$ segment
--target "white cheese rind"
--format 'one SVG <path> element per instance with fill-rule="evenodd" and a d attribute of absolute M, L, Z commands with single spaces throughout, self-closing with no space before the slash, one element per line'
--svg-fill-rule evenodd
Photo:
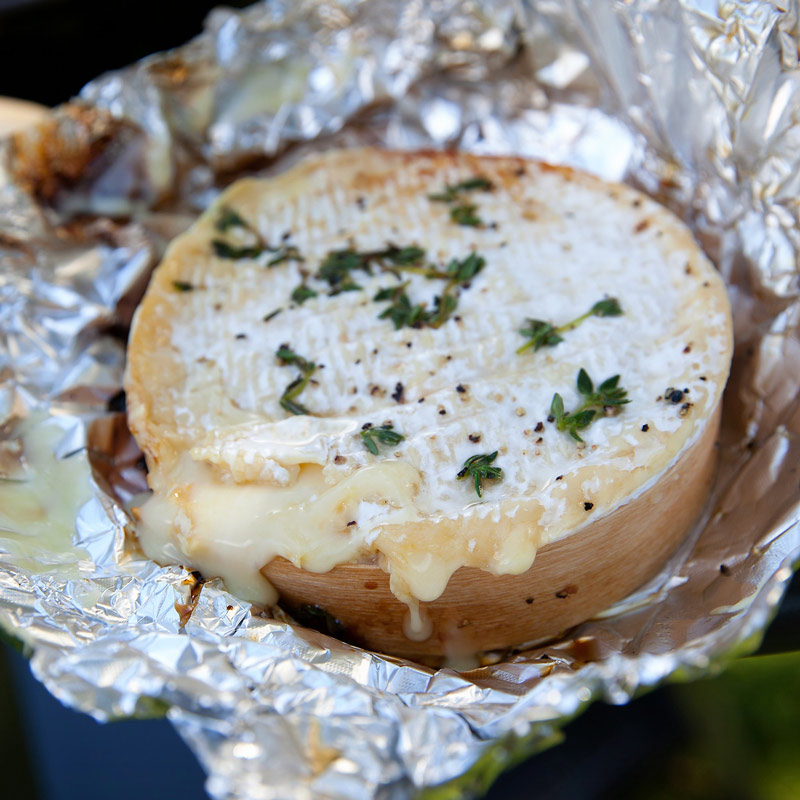
<path fill-rule="evenodd" d="M 473 565 L 499 575 L 526 571 L 543 543 L 566 537 L 644 491 L 698 438 L 717 406 L 731 359 L 730 313 L 721 281 L 680 222 L 659 206 L 625 186 L 608 186 L 588 176 L 512 159 L 392 153 L 364 150 L 327 154 L 270 181 L 238 183 L 184 236 L 175 242 L 156 274 L 134 325 L 127 378 L 131 427 L 147 456 L 155 495 L 140 534 L 145 551 L 162 560 L 176 555 L 257 602 L 275 600 L 258 569 L 277 555 L 311 571 L 325 571 L 340 563 L 374 560 L 391 573 L 393 592 L 406 602 L 435 600 L 456 568 Z M 288 300 L 304 269 L 313 273 L 328 252 L 351 244 L 361 250 L 416 243 L 438 264 L 479 251 L 488 265 L 459 295 L 456 316 L 437 329 L 394 329 L 372 298 L 379 289 L 398 282 L 392 275 L 355 273 L 362 290 L 327 297 L 318 281 L 319 296 L 297 307 Z M 618 373 L 631 401 L 619 415 L 598 419 L 583 433 L 585 448 L 546 421 L 554 391 L 561 394 L 568 410 L 579 402 L 574 380 L 581 366 L 598 382 Z M 287 231 L 306 261 L 267 268 L 264 259 L 234 261 L 213 257 L 214 223 L 222 206 L 233 207 L 273 243 Z M 623 316 L 587 319 L 554 348 L 516 353 L 527 316 L 564 324 L 605 296 L 619 298 Z M 446 205 L 430 201 L 428 193 L 477 174 L 491 178 L 496 190 L 469 195 L 490 227 L 473 229 L 453 224 Z M 298 353 L 323 365 L 301 397 L 313 416 L 291 417 L 279 407 L 280 395 L 298 370 L 278 363 L 273 354 L 286 341 Z M 486 484 L 483 499 L 455 475 L 468 456 L 497 450 L 503 481 Z M 376 457 L 364 449 L 361 425 L 390 421 L 406 440 Z M 412 302 L 430 301 L 440 288 L 421 276 L 409 277 Z M 663 399 L 667 386 L 687 390 L 688 410 Z M 194 291 L 176 292 L 175 280 L 192 284 Z M 392 398 L 400 381 L 403 403 Z"/>

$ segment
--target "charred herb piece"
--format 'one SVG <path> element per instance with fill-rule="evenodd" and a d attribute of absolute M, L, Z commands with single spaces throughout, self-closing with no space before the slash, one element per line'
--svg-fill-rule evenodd
<path fill-rule="evenodd" d="M 556 327 L 550 322 L 530 318 L 526 320 L 526 327 L 520 329 L 519 333 L 530 340 L 516 350 L 517 354 L 531 348 L 536 351 L 545 346 L 554 346 L 563 341 L 562 334 L 575 328 L 586 319 L 593 316 L 602 317 L 613 317 L 622 315 L 623 311 L 617 298 L 606 298 L 595 303 L 590 310 L 569 322 L 563 325 Z"/>
<path fill-rule="evenodd" d="M 374 427 L 368 424 L 368 427 L 363 428 L 360 434 L 363 442 L 367 450 L 374 455 L 379 455 L 379 445 L 389 447 L 397 445 L 405 439 L 403 435 L 393 429 L 393 424 L 385 424 L 378 427 Z"/>
<path fill-rule="evenodd" d="M 469 478 L 473 480 L 475 490 L 478 496 L 482 498 L 482 481 L 487 480 L 501 480 L 503 476 L 502 468 L 491 466 L 499 453 L 496 451 L 490 454 L 475 455 L 468 458 L 465 462 L 461 470 L 457 473 L 457 479 L 461 480 Z"/>
<path fill-rule="evenodd" d="M 582 405 L 573 412 L 566 412 L 561 394 L 555 393 L 552 400 L 550 412 L 559 431 L 567 431 L 572 438 L 579 442 L 584 442 L 577 431 L 588 427 L 600 412 L 607 416 L 619 414 L 622 405 L 629 403 L 626 390 L 618 385 L 620 376 L 616 375 L 607 379 L 595 389 L 592 381 L 587 372 L 581 367 L 576 380 L 577 390 L 584 398 Z"/>
<path fill-rule="evenodd" d="M 312 375 L 316 369 L 316 365 L 293 351 L 288 344 L 282 344 L 276 352 L 276 356 L 281 366 L 288 365 L 295 365 L 300 370 L 300 374 L 285 389 L 280 399 L 280 406 L 290 413 L 297 415 L 304 415 L 309 413 L 308 408 L 295 400 L 306 387 Z"/>
<path fill-rule="evenodd" d="M 273 247 L 263 239 L 259 232 L 236 211 L 228 206 L 222 206 L 214 226 L 219 233 L 226 233 L 233 229 L 239 229 L 245 232 L 250 242 L 246 244 L 234 244 L 223 239 L 213 239 L 211 245 L 217 257 L 231 260 L 254 259 L 266 252 L 275 254 L 268 262 L 267 266 L 272 267 L 287 261 L 304 261 L 296 246 L 283 243 L 277 247 Z"/>

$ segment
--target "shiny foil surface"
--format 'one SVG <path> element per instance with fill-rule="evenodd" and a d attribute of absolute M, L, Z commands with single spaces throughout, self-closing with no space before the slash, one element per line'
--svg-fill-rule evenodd
<path fill-rule="evenodd" d="M 758 644 L 800 557 L 798 504 L 800 352 L 797 262 L 800 245 L 800 83 L 797 3 L 611 0 L 281 2 L 277 0 L 238 12 L 215 10 L 200 37 L 185 46 L 99 78 L 37 128 L 0 143 L 0 618 L 4 631 L 29 646 L 33 671 L 61 701 L 103 720 L 165 713 L 202 761 L 214 799 L 438 797 L 442 783 L 465 797 L 516 755 L 549 746 L 567 721 L 594 699 L 623 704 L 648 685 L 711 673 Z M 734 310 L 736 353 L 725 401 L 718 477 L 702 523 L 659 577 L 616 608 L 553 642 L 520 651 L 485 655 L 481 664 L 439 670 L 363 651 L 318 633 L 258 615 L 214 581 L 145 560 L 132 545 L 129 501 L 146 487 L 139 454 L 125 426 L 120 390 L 127 325 L 149 275 L 170 239 L 185 228 L 222 188 L 240 175 L 278 172 L 310 150 L 367 143 L 397 148 L 455 147 L 481 153 L 513 153 L 579 167 L 644 189 L 686 220 L 727 281 Z"/>

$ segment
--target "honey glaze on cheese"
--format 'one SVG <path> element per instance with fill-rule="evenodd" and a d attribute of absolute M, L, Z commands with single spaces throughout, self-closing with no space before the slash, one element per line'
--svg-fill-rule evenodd
<path fill-rule="evenodd" d="M 473 566 L 498 575 L 526 572 L 540 546 L 570 534 L 646 490 L 700 435 L 717 404 L 727 375 L 731 321 L 720 280 L 677 219 L 633 190 L 539 167 L 514 160 L 356 152 L 332 154 L 267 182 L 246 181 L 234 187 L 172 248 L 154 277 L 134 328 L 127 382 L 131 427 L 148 456 L 154 497 L 143 506 L 139 537 L 146 554 L 159 561 L 185 563 L 224 580 L 234 594 L 268 605 L 277 598 L 258 570 L 279 555 L 305 570 L 324 572 L 341 563 L 374 562 L 390 573 L 391 590 L 412 609 L 409 635 L 425 637 L 417 602 L 437 599 L 458 567 Z M 458 296 L 457 314 L 439 328 L 395 329 L 372 297 L 395 280 L 378 271 L 357 274 L 362 291 L 314 297 L 297 306 L 287 301 L 305 271 L 313 273 L 330 251 L 354 245 L 360 250 L 385 247 L 387 242 L 424 246 L 431 261 L 439 264 L 477 251 L 487 265 Z M 286 230 L 306 261 L 269 268 L 263 258 L 236 262 L 211 256 L 214 220 L 223 204 L 251 219 L 267 242 L 279 241 Z M 599 418 L 583 433 L 585 448 L 546 420 L 555 391 L 570 410 L 580 403 L 574 380 L 581 366 L 598 382 L 618 373 L 631 401 L 618 415 Z M 565 323 L 605 296 L 617 297 L 625 313 L 618 318 L 589 318 L 555 347 L 517 354 L 526 317 Z M 493 228 L 458 227 L 427 193 L 476 174 L 487 175 L 497 189 L 470 198 Z M 277 363 L 273 353 L 286 343 L 321 366 L 301 397 L 311 415 L 290 417 L 280 407 L 280 396 L 297 371 Z M 455 475 L 468 457 L 496 450 L 504 479 L 484 486 L 483 498 Z M 363 447 L 362 426 L 389 423 L 406 439 L 376 456 Z M 435 291 L 424 276 L 403 276 L 414 302 L 430 301 Z M 687 391 L 680 406 L 663 397 L 668 385 Z M 189 281 L 194 291 L 175 292 L 174 281 Z"/>

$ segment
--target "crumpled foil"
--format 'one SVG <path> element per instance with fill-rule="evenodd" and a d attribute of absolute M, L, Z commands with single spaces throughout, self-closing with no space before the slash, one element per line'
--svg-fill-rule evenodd
<path fill-rule="evenodd" d="M 595 699 L 621 704 L 660 681 L 704 675 L 757 646 L 800 557 L 797 469 L 800 464 L 800 354 L 798 284 L 800 149 L 797 3 L 630 0 L 622 4 L 567 0 L 273 2 L 238 12 L 217 9 L 196 41 L 95 81 L 37 128 L 0 146 L 0 625 L 29 648 L 33 672 L 61 701 L 101 719 L 165 713 L 200 758 L 214 799 L 471 797 L 511 760 L 553 743 L 564 723 Z M 145 486 L 138 452 L 126 429 L 120 394 L 126 328 L 150 272 L 170 238 L 185 229 L 221 188 L 240 175 L 280 171 L 308 150 L 365 143 L 398 148 L 455 147 L 483 153 L 514 153 L 572 165 L 639 186 L 685 219 L 728 282 L 735 318 L 736 352 L 726 396 L 717 480 L 703 523 L 657 579 L 609 612 L 555 641 L 519 652 L 488 654 L 473 670 L 435 669 L 363 651 L 298 626 L 254 614 L 217 581 L 203 584 L 179 567 L 157 567 L 132 548 L 126 503 Z"/>

